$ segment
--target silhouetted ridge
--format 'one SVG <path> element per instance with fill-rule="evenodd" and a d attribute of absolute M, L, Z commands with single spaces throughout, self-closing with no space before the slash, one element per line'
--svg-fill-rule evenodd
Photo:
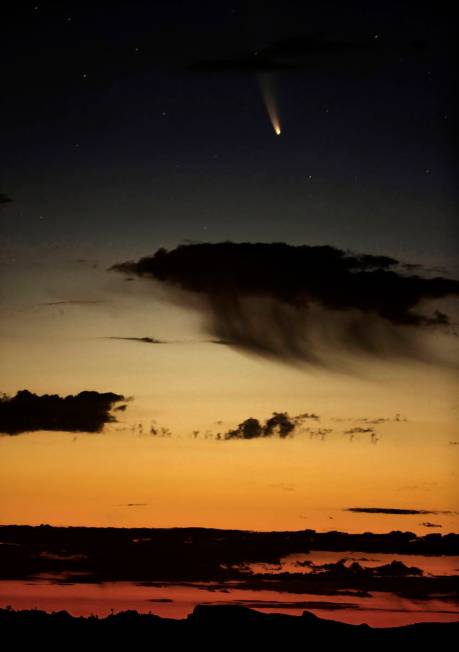
<path fill-rule="evenodd" d="M 235 645 L 244 651 L 250 645 L 273 642 L 286 644 L 295 640 L 308 649 L 312 645 L 328 646 L 338 644 L 341 648 L 352 645 L 354 649 L 365 649 L 376 644 L 393 645 L 434 645 L 439 641 L 454 640 L 459 633 L 459 622 L 449 623 L 425 623 L 395 628 L 372 628 L 367 625 L 353 625 L 322 619 L 306 611 L 300 616 L 281 614 L 267 614 L 236 606 L 197 606 L 187 618 L 182 620 L 165 619 L 149 614 L 139 614 L 134 611 L 126 611 L 103 618 L 92 617 L 86 618 L 70 616 L 67 612 L 48 613 L 34 610 L 16 611 L 9 609 L 0 609 L 0 626 L 4 640 L 13 640 L 16 648 L 34 640 L 46 641 L 46 649 L 64 649 L 71 640 L 73 645 L 93 645 L 96 641 L 103 642 L 104 646 L 139 641 L 155 649 L 155 642 L 170 645 L 197 645 L 201 649 L 216 649 L 224 643 Z"/>

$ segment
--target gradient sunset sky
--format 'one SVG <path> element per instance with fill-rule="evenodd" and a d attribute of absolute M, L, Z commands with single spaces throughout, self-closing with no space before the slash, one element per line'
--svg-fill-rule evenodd
<path fill-rule="evenodd" d="M 1 391 L 12 396 L 19 390 L 64 396 L 90 390 L 124 395 L 126 408 L 99 433 L 40 431 L 0 436 L 1 523 L 159 527 L 203 526 L 227 528 L 368 531 L 410 530 L 417 533 L 458 531 L 458 394 L 457 279 L 453 130 L 453 80 L 454 40 L 451 22 L 432 10 L 431 3 L 305 2 L 121 2 L 107 11 L 105 3 L 37 2 L 8 9 L 0 63 L 3 83 L 1 192 L 13 201 L 1 203 Z M 223 339 L 214 325 L 221 315 L 213 300 L 224 293 L 213 265 L 207 268 L 211 292 L 185 288 L 196 267 L 193 259 L 175 288 L 132 267 L 129 274 L 110 268 L 182 246 L 201 255 L 196 243 L 224 243 L 285 243 L 291 247 L 328 245 L 350 256 L 372 255 L 394 258 L 397 278 L 440 279 L 450 289 L 432 302 L 422 290 L 414 303 L 420 314 L 438 316 L 409 325 L 388 317 L 387 299 L 380 296 L 376 313 L 353 304 L 363 336 L 371 331 L 371 346 L 346 345 L 341 308 L 324 303 L 314 315 L 314 342 L 331 365 L 284 353 L 285 347 L 262 348 L 274 327 L 292 343 L 304 316 L 294 323 L 278 295 L 269 294 L 267 306 L 238 285 L 238 311 L 228 316 L 241 339 Z M 298 421 L 290 437 L 224 438 L 250 416 L 263 423 L 275 412 L 317 415 Z M 283 278 L 279 259 L 273 255 L 265 267 Z M 277 136 L 270 121 L 274 107 L 282 132 Z M 380 508 L 415 512 L 411 514 L 381 513 Z M 253 341 L 242 341 L 248 328 Z M 286 320 L 275 326 L 272 315 Z M 243 254 L 235 250 L 235 267 Z"/>

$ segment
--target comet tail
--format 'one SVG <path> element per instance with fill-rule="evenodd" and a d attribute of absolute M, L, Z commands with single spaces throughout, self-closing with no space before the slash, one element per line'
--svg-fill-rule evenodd
<path fill-rule="evenodd" d="M 275 85 L 273 76 L 271 74 L 263 73 L 258 76 L 260 85 L 261 92 L 266 109 L 275 134 L 279 136 L 282 133 L 279 114 L 276 100 Z"/>

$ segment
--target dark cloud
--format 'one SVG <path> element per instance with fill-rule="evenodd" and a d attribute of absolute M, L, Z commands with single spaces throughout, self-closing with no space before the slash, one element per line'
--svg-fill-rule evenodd
<path fill-rule="evenodd" d="M 5 204 L 11 203 L 13 200 L 5 194 L 4 193 L 0 193 L 0 206 L 4 205 Z"/>
<path fill-rule="evenodd" d="M 363 418 L 345 417 L 332 417 L 331 421 L 340 422 L 351 422 L 362 423 L 370 425 L 377 425 L 393 421 L 398 422 L 406 422 L 408 421 L 407 417 L 401 416 L 398 412 L 394 418 L 384 417 L 367 417 Z"/>
<path fill-rule="evenodd" d="M 148 278 L 160 283 L 169 290 L 171 298 L 194 307 L 204 314 L 208 331 L 215 340 L 259 354 L 291 362 L 335 366 L 342 364 L 342 353 L 364 353 L 375 356 L 397 356 L 428 357 L 420 343 L 421 332 L 428 327 L 442 327 L 449 323 L 449 316 L 437 310 L 426 311 L 428 301 L 459 295 L 459 281 L 441 277 L 425 278 L 400 272 L 398 261 L 390 257 L 351 253 L 329 246 L 293 246 L 282 243 L 224 243 L 182 245 L 171 251 L 160 249 L 153 256 L 114 265 L 111 269 L 127 274 Z"/>
<path fill-rule="evenodd" d="M 261 423 L 258 419 L 251 417 L 240 423 L 235 429 L 229 430 L 223 435 L 223 439 L 227 440 L 232 439 L 250 439 L 277 436 L 284 439 L 294 434 L 295 429 L 304 419 L 309 418 L 318 419 L 317 415 L 311 415 L 307 413 L 294 417 L 290 417 L 287 412 L 273 412 L 272 416 Z"/>
<path fill-rule="evenodd" d="M 408 566 L 401 561 L 393 560 L 390 563 L 371 568 L 371 567 L 364 569 L 374 575 L 381 576 L 397 577 L 398 576 L 422 576 L 423 572 L 420 568 L 413 566 Z"/>
<path fill-rule="evenodd" d="M 290 419 L 287 413 L 275 413 L 265 422 L 264 429 L 264 436 L 271 436 L 277 432 L 281 438 L 286 437 L 292 433 L 296 426 L 296 422 Z"/>
<path fill-rule="evenodd" d="M 268 46 L 239 54 L 232 54 L 222 58 L 202 59 L 188 65 L 187 69 L 193 72 L 216 74 L 239 73 L 245 74 L 283 71 L 303 71 L 308 69 L 315 70 L 319 68 L 336 70 L 337 65 L 346 69 L 348 73 L 354 68 L 360 70 L 373 66 L 382 58 L 395 60 L 402 55 L 419 54 L 426 46 L 421 43 L 398 44 L 391 43 L 386 39 L 380 39 L 378 34 L 374 34 L 362 39 L 337 40 L 324 34 L 301 34 L 276 41 Z"/>
<path fill-rule="evenodd" d="M 413 605 L 404 608 L 386 607 L 377 607 L 368 605 L 349 602 L 337 602 L 321 600 L 275 601 L 277 600 L 235 600 L 233 601 L 217 601 L 201 602 L 200 605 L 213 606 L 223 605 L 228 606 L 239 606 L 254 609 L 298 609 L 330 611 L 351 610 L 355 610 L 363 612 L 402 613 L 425 613 L 426 609 L 422 607 L 417 608 Z M 437 608 L 430 611 L 431 614 L 457 614 L 456 610 L 440 609 Z"/>
<path fill-rule="evenodd" d="M 433 594 L 449 594 L 457 589 L 457 577 L 432 577 L 427 573 L 423 575 L 399 562 L 373 570 L 353 565 L 353 559 L 327 565 L 312 563 L 306 572 L 255 572 L 253 564 L 281 565 L 281 560 L 293 555 L 310 554 L 314 551 L 335 551 L 344 556 L 355 550 L 372 557 L 380 553 L 408 555 L 458 555 L 459 535 L 432 533 L 419 537 L 412 532 L 393 532 L 381 534 L 364 533 L 316 532 L 312 530 L 265 532 L 203 528 L 104 528 L 74 527 L 56 528 L 44 525 L 39 527 L 23 526 L 0 526 L 0 579 L 28 580 L 42 573 L 67 580 L 70 572 L 71 581 L 92 582 L 125 581 L 168 583 L 202 583 L 203 590 L 208 590 L 212 582 L 217 590 L 241 588 L 259 590 L 263 589 L 283 591 L 296 594 L 350 595 L 349 591 L 395 591 L 413 595 L 416 599 Z M 136 509 L 132 506 L 117 504 L 118 509 Z M 48 553 L 46 559 L 39 556 L 44 550 Z"/>
<path fill-rule="evenodd" d="M 346 602 L 318 601 L 305 600 L 294 601 L 260 600 L 237 600 L 235 601 L 222 601 L 204 602 L 200 604 L 209 605 L 217 605 L 221 604 L 230 605 L 239 605 L 254 609 L 264 609 L 268 608 L 285 609 L 316 609 L 333 611 L 345 609 L 355 609 L 359 610 L 363 608 L 355 603 Z"/>
<path fill-rule="evenodd" d="M 153 344 L 165 344 L 169 343 L 169 342 L 151 337 L 125 337 L 111 336 L 104 339 L 120 340 L 133 341 L 144 343 Z"/>
<path fill-rule="evenodd" d="M 274 483 L 269 485 L 268 484 L 269 488 L 276 489 L 287 492 L 292 492 L 296 488 L 292 485 L 291 485 L 284 483 Z"/>
<path fill-rule="evenodd" d="M 370 507 L 352 507 L 347 509 L 343 511 L 348 511 L 358 513 L 384 514 L 391 515 L 418 515 L 441 514 L 448 514 L 452 512 L 448 511 L 440 511 L 422 510 L 412 509 L 392 508 Z"/>
<path fill-rule="evenodd" d="M 98 262 L 99 261 L 82 258 L 80 258 L 76 260 L 76 264 L 90 266 L 91 268 L 96 269 L 100 266 Z"/>
<path fill-rule="evenodd" d="M 63 397 L 56 395 L 37 395 L 26 390 L 21 390 L 13 398 L 5 395 L 0 398 L 0 432 L 5 434 L 12 435 L 40 430 L 79 432 L 100 432 L 105 424 L 117 421 L 110 411 L 115 404 L 126 399 L 121 395 L 110 392 L 104 393 L 93 391 L 84 391 L 76 395 L 70 395 Z"/>
<path fill-rule="evenodd" d="M 385 418 L 379 417 L 380 418 L 375 418 L 371 419 L 367 418 L 358 419 L 357 421 L 359 421 L 370 424 L 379 424 L 384 423 L 390 421 L 390 419 L 389 418 Z"/>
<path fill-rule="evenodd" d="M 39 306 L 52 306 L 73 305 L 98 305 L 104 303 L 103 301 L 99 300 L 57 300 L 59 301 L 45 302 L 37 304 Z"/>
<path fill-rule="evenodd" d="M 262 54 L 258 56 L 254 54 L 246 56 L 221 59 L 205 60 L 198 61 L 189 65 L 187 69 L 193 72 L 215 74 L 236 72 L 241 73 L 275 72 L 280 70 L 295 69 L 296 65 L 293 63 L 277 61 L 275 59 Z"/>
<path fill-rule="evenodd" d="M 224 439 L 249 439 L 258 438 L 264 436 L 264 430 L 262 425 L 258 419 L 254 418 L 248 418 L 239 424 L 235 429 L 227 431 L 224 436 Z"/>
<path fill-rule="evenodd" d="M 153 420 L 150 425 L 149 432 L 150 435 L 157 437 L 171 437 L 172 433 L 170 429 L 166 427 L 160 426 Z"/>
<path fill-rule="evenodd" d="M 307 428 L 304 430 L 309 433 L 311 439 L 318 437 L 319 437 L 323 440 L 325 439 L 327 435 L 334 431 L 332 430 L 334 429 L 326 428 L 319 428 L 315 429 Z"/>
<path fill-rule="evenodd" d="M 442 528 L 442 526 L 441 524 L 437 524 L 430 522 L 424 522 L 420 524 L 422 525 L 421 526 L 428 528 Z"/>
<path fill-rule="evenodd" d="M 230 345 L 231 342 L 219 340 L 196 340 L 198 341 L 190 340 L 161 340 L 149 336 L 141 337 L 108 336 L 103 339 L 119 340 L 132 341 L 150 344 L 189 344 L 204 343 L 219 344 Z"/>
<path fill-rule="evenodd" d="M 347 559 L 342 559 L 337 562 L 333 562 L 321 564 L 308 563 L 307 566 L 312 574 L 320 574 L 327 573 L 333 575 L 343 576 L 392 577 L 423 576 L 423 570 L 414 566 L 408 566 L 399 560 L 394 560 L 387 564 L 373 567 L 364 567 L 357 561 L 353 561 L 349 564 L 346 564 Z"/>
<path fill-rule="evenodd" d="M 123 504 L 117 505 L 120 507 L 140 507 L 147 506 L 150 504 L 146 503 L 126 503 L 128 504 Z"/>
<path fill-rule="evenodd" d="M 313 413 L 305 413 L 298 415 L 294 418 L 297 420 L 309 419 L 316 420 L 320 420 L 320 417 L 317 415 Z"/>
<path fill-rule="evenodd" d="M 420 264 L 400 263 L 401 268 L 411 271 L 417 271 L 431 273 L 439 274 L 448 275 L 450 274 L 449 270 L 445 267 L 438 266 L 432 267 L 428 267 Z"/>

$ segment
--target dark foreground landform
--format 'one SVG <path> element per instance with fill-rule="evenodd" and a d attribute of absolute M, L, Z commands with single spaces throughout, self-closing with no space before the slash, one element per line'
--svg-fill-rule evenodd
<path fill-rule="evenodd" d="M 374 591 L 390 592 L 402 597 L 420 600 L 438 597 L 449 602 L 457 600 L 459 593 L 459 577 L 455 575 L 429 575 L 409 562 L 409 555 L 447 556 L 459 554 L 459 535 L 434 533 L 419 537 L 411 532 L 394 531 L 386 534 L 347 534 L 338 532 L 318 533 L 313 530 L 282 532 L 260 532 L 198 528 L 139 529 L 33 526 L 0 526 L 0 579 L 30 581 L 48 576 L 55 583 L 91 583 L 125 581 L 152 586 L 172 584 L 192 585 L 210 590 L 235 589 L 270 590 L 300 594 L 369 596 Z M 332 563 L 299 562 L 288 573 L 274 567 L 289 555 L 314 551 L 333 551 L 343 553 L 342 559 Z M 367 566 L 365 556 L 356 561 L 346 559 L 346 553 L 358 551 L 364 553 L 390 553 L 401 557 L 374 567 Z M 267 564 L 262 573 L 252 565 Z"/>
<path fill-rule="evenodd" d="M 351 644 L 355 650 L 371 645 L 429 645 L 455 640 L 459 633 L 459 621 L 450 623 L 421 623 L 394 628 L 373 628 L 366 625 L 352 625 L 319 618 L 306 610 L 301 616 L 262 613 L 240 606 L 197 606 L 187 618 L 180 620 L 168 619 L 153 615 L 127 611 L 101 618 L 95 617 L 74 617 L 64 611 L 49 613 L 36 610 L 16 611 L 9 609 L 0 609 L 0 629 L 4 640 L 14 641 L 16 647 L 22 648 L 22 643 L 38 641 L 49 649 L 65 649 L 68 644 L 76 645 L 83 644 L 91 646 L 97 641 L 102 641 L 106 644 L 129 642 L 132 647 L 138 643 L 155 645 L 159 642 L 193 644 L 205 649 L 219 647 L 223 644 L 237 645 L 241 649 L 252 649 L 255 643 L 281 642 L 304 646 L 339 644 L 342 649 Z"/>

